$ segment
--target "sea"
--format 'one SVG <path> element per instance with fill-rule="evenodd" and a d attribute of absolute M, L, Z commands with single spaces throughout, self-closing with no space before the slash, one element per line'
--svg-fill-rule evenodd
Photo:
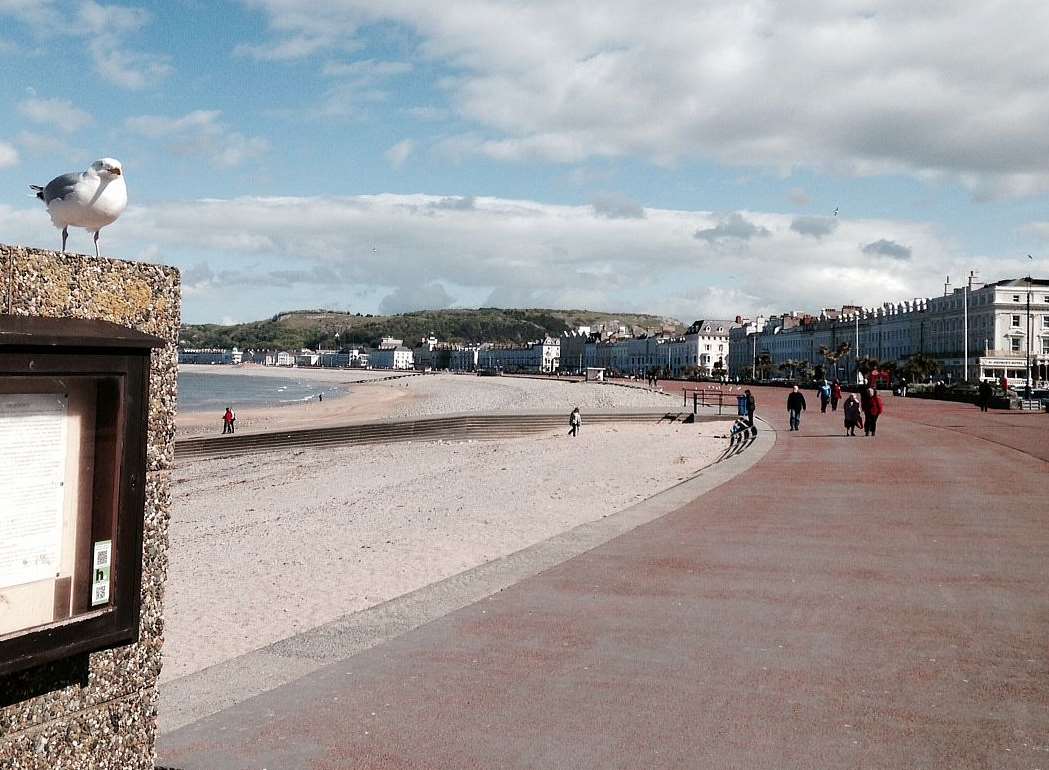
<path fill-rule="evenodd" d="M 229 375 L 179 371 L 178 377 L 178 404 L 180 413 L 216 411 L 221 414 L 227 406 L 232 406 L 235 410 L 239 408 L 288 405 L 317 399 L 322 393 L 325 398 L 336 398 L 349 392 L 348 388 L 330 383 L 313 381 L 291 377 L 279 377 L 240 375 Z"/>

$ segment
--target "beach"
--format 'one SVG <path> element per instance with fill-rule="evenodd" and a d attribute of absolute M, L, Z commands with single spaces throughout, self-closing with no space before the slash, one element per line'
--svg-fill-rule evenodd
<path fill-rule="evenodd" d="M 250 367 L 192 367 L 217 376 L 293 377 L 346 388 L 343 396 L 287 406 L 262 406 L 237 410 L 240 432 L 333 425 L 386 418 L 469 412 L 545 411 L 565 414 L 564 431 L 495 441 L 415 442 L 350 447 L 291 449 L 244 456 L 178 462 L 174 473 L 163 681 L 170 681 L 515 552 L 574 527 L 624 509 L 695 474 L 724 450 L 726 424 L 634 423 L 588 426 L 587 413 L 598 410 L 679 408 L 679 398 L 643 388 L 552 379 L 444 374 L 390 377 L 390 372 Z M 215 414 L 179 414 L 179 438 L 219 431 Z M 580 437 L 568 437 L 568 413 L 578 405 L 584 418 Z"/>
<path fill-rule="evenodd" d="M 587 427 L 585 415 L 581 436 L 572 439 L 564 432 L 498 441 L 412 443 L 300 450 L 180 463 L 174 473 L 163 682 L 230 659 L 331 620 L 374 605 L 519 550 L 578 525 L 619 511 L 698 472 L 724 449 L 724 424 L 628 424 Z"/>
<path fill-rule="evenodd" d="M 657 408 L 678 405 L 680 396 L 671 397 L 654 391 L 609 384 L 579 383 L 554 378 L 478 377 L 473 374 L 422 374 L 379 370 L 327 369 L 266 367 L 257 365 L 227 366 L 181 365 L 180 371 L 227 377 L 268 377 L 312 380 L 325 387 L 337 386 L 348 391 L 338 397 L 279 406 L 233 407 L 237 417 L 236 428 L 239 433 L 331 426 L 387 418 L 468 412 L 546 409 L 568 413 L 576 405 L 582 409 Z M 221 413 L 180 410 L 176 418 L 177 438 L 188 438 L 222 433 Z"/>

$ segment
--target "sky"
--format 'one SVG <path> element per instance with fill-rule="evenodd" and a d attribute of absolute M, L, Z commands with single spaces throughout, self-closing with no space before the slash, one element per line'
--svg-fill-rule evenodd
<path fill-rule="evenodd" d="M 0 0 L 0 241 L 59 249 L 60 235 L 28 188 L 107 156 L 123 161 L 131 204 L 119 221 L 101 232 L 104 255 L 175 265 L 182 271 L 184 321 L 230 323 L 259 319 L 290 309 L 323 308 L 369 313 L 448 307 L 554 307 L 656 313 L 688 321 L 932 297 L 975 270 L 979 280 L 1049 274 L 1049 4 L 1024 0 L 794 0 L 782 2 L 483 0 L 272 0 L 103 3 L 92 0 Z M 69 249 L 91 253 L 91 234 L 74 229 Z"/>

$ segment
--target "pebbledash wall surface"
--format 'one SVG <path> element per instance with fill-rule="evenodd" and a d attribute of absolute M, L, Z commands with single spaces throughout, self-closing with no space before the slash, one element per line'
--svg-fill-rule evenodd
<path fill-rule="evenodd" d="M 173 459 L 177 364 L 177 337 L 180 319 L 180 280 L 176 268 L 0 245 L 0 313 L 104 320 L 163 338 L 168 343 L 151 354 L 140 633 L 138 643 L 70 659 L 0 678 L 0 768 L 7 770 L 153 770 L 158 681 L 163 637 L 163 593 L 166 576 L 170 477 Z"/>

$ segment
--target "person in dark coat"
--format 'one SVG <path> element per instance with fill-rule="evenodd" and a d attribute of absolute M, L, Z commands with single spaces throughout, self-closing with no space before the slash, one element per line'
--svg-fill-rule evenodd
<path fill-rule="evenodd" d="M 852 436 L 856 435 L 855 431 L 856 427 L 862 427 L 863 424 L 861 406 L 859 402 L 851 392 L 843 404 L 844 420 L 844 424 L 846 431 L 846 435 Z"/>
<path fill-rule="evenodd" d="M 988 381 L 984 380 L 980 382 L 979 389 L 979 397 L 978 401 L 981 411 L 986 412 L 988 411 L 993 391 L 992 385 Z"/>
<path fill-rule="evenodd" d="M 747 423 L 749 429 L 754 436 L 757 432 L 754 422 L 754 417 L 756 410 L 756 401 L 751 391 L 749 389 L 745 390 L 746 402 Z"/>
<path fill-rule="evenodd" d="M 873 437 L 876 435 L 876 428 L 879 416 L 884 412 L 884 406 L 882 400 L 876 389 L 870 389 L 869 403 L 865 410 L 864 429 L 866 435 Z"/>
<path fill-rule="evenodd" d="M 787 395 L 787 408 L 789 417 L 790 431 L 796 431 L 800 429 L 800 418 L 801 412 L 806 410 L 806 402 L 804 396 L 800 391 L 799 387 L 794 385 L 791 393 Z"/>
<path fill-rule="evenodd" d="M 838 404 L 842 397 L 842 391 L 841 386 L 838 380 L 836 380 L 832 383 L 831 390 L 831 405 L 832 411 L 836 411 Z"/>

